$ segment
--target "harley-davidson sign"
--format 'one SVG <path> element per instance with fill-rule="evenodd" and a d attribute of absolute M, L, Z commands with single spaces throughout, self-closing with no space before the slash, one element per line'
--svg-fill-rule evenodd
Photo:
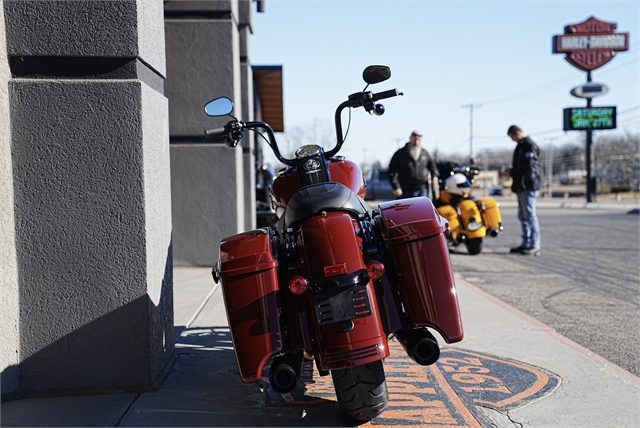
<path fill-rule="evenodd" d="M 594 17 L 591 17 L 584 22 L 565 26 L 565 34 L 553 36 L 553 53 L 566 53 L 566 60 L 576 67 L 584 71 L 590 71 L 601 67 L 613 58 L 618 51 L 626 51 L 629 47 L 629 33 L 613 33 L 618 24 L 601 21 Z"/>

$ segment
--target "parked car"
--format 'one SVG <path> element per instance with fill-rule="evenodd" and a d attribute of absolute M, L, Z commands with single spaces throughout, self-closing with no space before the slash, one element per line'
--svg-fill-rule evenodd
<path fill-rule="evenodd" d="M 387 168 L 383 168 L 374 166 L 371 170 L 367 179 L 366 200 L 385 200 L 396 199 L 393 193 L 393 189 L 388 179 Z"/>
<path fill-rule="evenodd" d="M 490 196 L 503 196 L 503 187 L 495 187 L 490 190 Z"/>

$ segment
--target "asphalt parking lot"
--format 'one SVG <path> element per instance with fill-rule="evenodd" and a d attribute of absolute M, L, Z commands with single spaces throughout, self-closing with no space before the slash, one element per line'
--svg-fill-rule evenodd
<path fill-rule="evenodd" d="M 520 243 L 520 227 L 513 204 L 503 203 L 502 212 L 505 231 L 496 238 L 485 238 L 483 252 L 477 256 L 468 256 L 463 246 L 455 249 L 451 255 L 454 272 L 483 290 L 553 328 L 560 333 L 633 373 L 640 376 L 640 337 L 637 333 L 640 327 L 640 300 L 638 287 L 640 275 L 640 222 L 637 214 L 626 214 L 634 208 L 627 206 L 618 208 L 614 205 L 606 208 L 561 208 L 542 201 L 538 210 L 542 234 L 542 256 L 532 257 L 509 254 L 509 248 Z"/>

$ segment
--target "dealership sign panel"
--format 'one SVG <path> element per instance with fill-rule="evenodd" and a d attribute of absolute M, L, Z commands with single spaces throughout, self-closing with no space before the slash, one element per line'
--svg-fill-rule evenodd
<path fill-rule="evenodd" d="M 612 59 L 618 51 L 626 51 L 629 47 L 629 33 L 615 33 L 618 24 L 601 21 L 594 17 L 592 17 L 583 22 L 566 26 L 564 34 L 553 36 L 553 53 L 565 53 L 567 62 L 584 71 L 594 70 L 602 66 Z"/>
<path fill-rule="evenodd" d="M 577 86 L 570 91 L 571 95 L 581 98 L 593 98 L 608 93 L 609 89 L 607 85 L 601 83 L 589 82 L 589 83 Z"/>
<path fill-rule="evenodd" d="M 616 128 L 616 106 L 609 106 L 607 107 L 572 107 L 564 109 L 564 131 L 575 130 L 603 130 Z"/>

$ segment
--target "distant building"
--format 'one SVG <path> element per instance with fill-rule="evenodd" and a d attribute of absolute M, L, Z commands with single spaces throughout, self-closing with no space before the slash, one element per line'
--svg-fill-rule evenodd
<path fill-rule="evenodd" d="M 578 184 L 582 184 L 586 183 L 587 171 L 585 170 L 570 170 L 560 175 L 560 183 L 564 185 Z"/>
<path fill-rule="evenodd" d="M 480 171 L 476 176 L 472 186 L 475 188 L 485 188 L 490 189 L 499 185 L 499 171 Z"/>

